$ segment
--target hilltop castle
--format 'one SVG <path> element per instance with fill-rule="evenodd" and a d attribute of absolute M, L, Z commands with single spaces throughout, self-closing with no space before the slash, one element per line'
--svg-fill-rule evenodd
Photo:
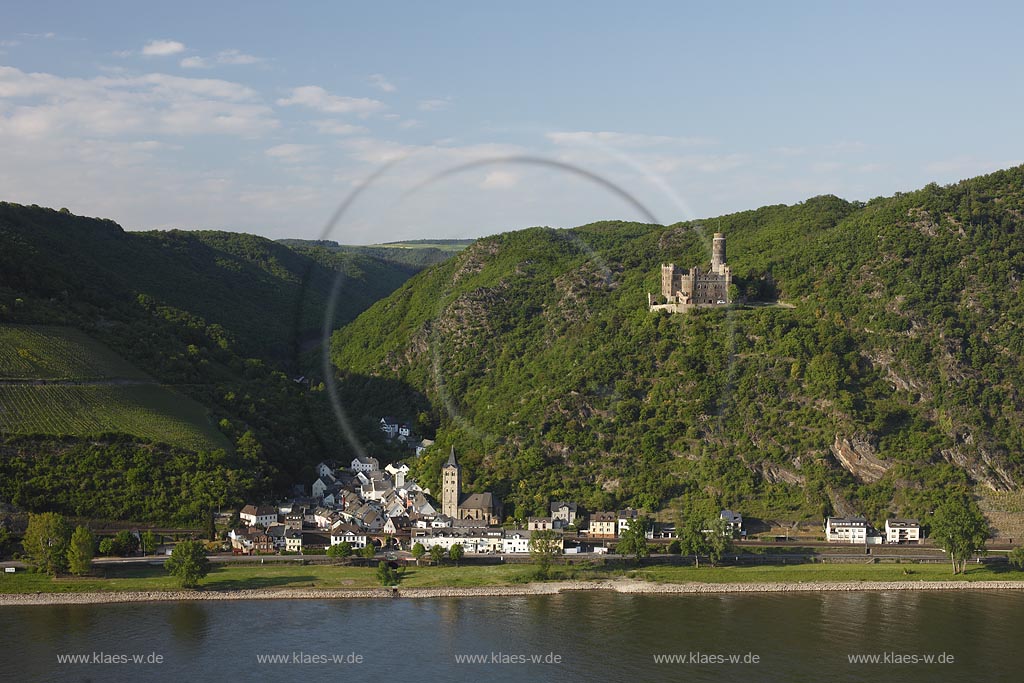
<path fill-rule="evenodd" d="M 649 292 L 648 299 L 650 311 L 665 310 L 672 312 L 684 312 L 696 306 L 714 306 L 730 304 L 729 291 L 732 281 L 731 269 L 726 263 L 726 241 L 723 233 L 715 233 L 713 239 L 711 267 L 707 272 L 703 272 L 699 266 L 692 267 L 687 271 L 677 268 L 675 264 L 662 264 L 661 269 L 661 295 L 666 303 L 655 303 L 653 296 Z"/>
<path fill-rule="evenodd" d="M 461 491 L 461 467 L 457 462 L 453 445 L 448 461 L 442 468 L 442 514 L 457 519 L 469 519 L 482 521 L 490 525 L 501 525 L 502 509 L 502 503 L 494 494 L 489 492 L 473 494 L 463 497 Z"/>

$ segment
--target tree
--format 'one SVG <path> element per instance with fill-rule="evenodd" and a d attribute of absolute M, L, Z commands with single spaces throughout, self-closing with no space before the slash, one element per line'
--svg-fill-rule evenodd
<path fill-rule="evenodd" d="M 332 545 L 326 552 L 327 556 L 334 558 L 346 558 L 352 555 L 353 550 L 351 544 L 346 541 L 340 542 L 342 543 Z"/>
<path fill-rule="evenodd" d="M 0 557 L 3 557 L 6 553 L 12 537 L 12 535 L 8 527 L 4 524 L 0 524 Z"/>
<path fill-rule="evenodd" d="M 421 558 L 426 554 L 426 550 L 421 542 L 418 542 L 413 545 L 412 550 L 412 555 L 416 561 L 418 567 Z"/>
<path fill-rule="evenodd" d="M 94 552 L 94 536 L 89 528 L 84 526 L 78 526 L 72 534 L 67 552 L 67 559 L 70 572 L 79 576 L 89 573 Z"/>
<path fill-rule="evenodd" d="M 707 554 L 707 541 L 706 536 L 703 531 L 703 524 L 697 519 L 691 518 L 686 524 L 680 537 L 681 545 L 681 551 L 685 554 L 694 556 L 695 566 L 699 569 L 699 562 L 701 554 Z"/>
<path fill-rule="evenodd" d="M 115 544 L 113 539 L 109 537 L 106 537 L 100 540 L 98 548 L 101 555 L 108 556 L 115 554 Z"/>
<path fill-rule="evenodd" d="M 728 552 L 731 546 L 732 533 L 731 529 L 726 521 L 716 516 L 706 521 L 702 530 L 705 536 L 705 549 L 713 566 L 719 562 L 724 554 Z"/>
<path fill-rule="evenodd" d="M 140 541 L 141 541 L 141 548 L 144 554 L 151 554 L 155 552 L 157 547 L 157 536 L 151 531 L 147 530 L 146 532 L 142 533 Z"/>
<path fill-rule="evenodd" d="M 364 547 L 360 551 L 361 557 L 368 559 L 372 559 L 376 554 L 376 547 L 372 542 L 368 541 Z"/>
<path fill-rule="evenodd" d="M 449 550 L 449 559 L 456 563 L 457 567 L 464 554 L 464 547 L 460 544 L 454 544 Z"/>
<path fill-rule="evenodd" d="M 1024 569 L 1024 546 L 1018 546 L 1009 553 L 1008 557 L 1010 564 L 1020 569 Z"/>
<path fill-rule="evenodd" d="M 443 560 L 445 553 L 444 549 L 438 545 L 433 545 L 430 550 L 430 554 L 432 561 L 436 564 L 440 564 Z"/>
<path fill-rule="evenodd" d="M 552 530 L 538 530 L 533 532 L 530 539 L 529 548 L 532 561 L 538 566 L 537 572 L 540 577 L 547 578 L 551 566 L 556 556 L 562 551 L 562 543 L 558 534 Z"/>
<path fill-rule="evenodd" d="M 115 535 L 114 542 L 119 555 L 126 556 L 130 555 L 137 551 L 139 547 L 139 538 L 129 530 L 122 530 Z"/>
<path fill-rule="evenodd" d="M 954 574 L 961 573 L 965 570 L 967 561 L 974 552 L 984 552 L 984 545 L 991 532 L 986 521 L 976 503 L 964 494 L 959 494 L 946 500 L 936 509 L 931 526 L 931 537 L 934 542 L 949 553 Z"/>
<path fill-rule="evenodd" d="M 382 586 L 393 586 L 398 585 L 401 579 L 401 574 L 396 568 L 392 568 L 387 562 L 380 561 L 377 570 L 377 577 Z"/>
<path fill-rule="evenodd" d="M 681 554 L 681 545 L 678 539 L 673 539 L 670 543 L 667 548 L 667 553 L 677 555 Z"/>
<path fill-rule="evenodd" d="M 29 521 L 23 540 L 23 547 L 34 565 L 45 572 L 55 575 L 67 568 L 67 551 L 71 534 L 70 527 L 62 515 L 51 512 L 36 514 L 30 514 Z"/>
<path fill-rule="evenodd" d="M 616 546 L 616 552 L 621 555 L 625 556 L 632 555 L 638 563 L 644 558 L 650 555 L 646 537 L 646 533 L 649 527 L 649 521 L 645 518 L 638 518 L 631 521 L 626 530 L 620 533 L 620 538 L 619 542 Z"/>
<path fill-rule="evenodd" d="M 210 566 L 203 543 L 189 540 L 178 543 L 174 548 L 170 557 L 165 561 L 164 566 L 172 576 L 177 577 L 182 588 L 190 588 L 198 586 L 199 580 L 208 574 Z"/>

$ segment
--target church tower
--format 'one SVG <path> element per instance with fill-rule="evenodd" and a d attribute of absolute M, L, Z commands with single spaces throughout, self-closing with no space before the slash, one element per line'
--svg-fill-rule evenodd
<path fill-rule="evenodd" d="M 461 468 L 457 462 L 453 445 L 448 461 L 442 468 L 442 514 L 458 519 L 458 510 L 461 494 Z"/>

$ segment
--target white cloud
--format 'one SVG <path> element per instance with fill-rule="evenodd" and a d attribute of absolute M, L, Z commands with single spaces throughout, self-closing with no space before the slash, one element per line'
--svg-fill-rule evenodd
<path fill-rule="evenodd" d="M 421 100 L 417 103 L 417 108 L 421 111 L 439 111 L 447 109 L 451 106 L 450 98 L 446 98 L 442 99 L 438 98 Z"/>
<path fill-rule="evenodd" d="M 179 64 L 183 68 L 210 68 L 209 62 L 204 58 L 196 56 L 190 56 L 182 59 Z"/>
<path fill-rule="evenodd" d="M 89 79 L 65 78 L 45 73 L 27 73 L 12 67 L 0 67 L 0 98 L 19 100 L 0 121 L 0 132 L 20 131 L 29 136 L 56 135 L 114 136 L 125 134 L 152 134 L 183 135 L 207 133 L 250 136 L 270 131 L 278 125 L 269 106 L 262 102 L 255 91 L 240 84 L 222 80 L 188 78 L 156 73 L 134 76 L 101 76 Z"/>
<path fill-rule="evenodd" d="M 222 50 L 217 54 L 216 59 L 218 63 L 232 65 L 247 65 L 256 64 L 265 61 L 261 58 L 247 54 L 235 49 Z"/>
<path fill-rule="evenodd" d="M 710 145 L 716 143 L 713 139 L 705 137 L 689 137 L 667 136 L 601 131 L 574 131 L 570 132 L 551 132 L 545 136 L 554 144 L 563 146 L 586 145 L 608 146 L 618 148 L 634 148 L 676 146 L 682 146 L 686 147 Z"/>
<path fill-rule="evenodd" d="M 290 164 L 306 162 L 317 156 L 318 150 L 316 146 L 303 144 L 280 144 L 265 150 L 265 154 L 270 157 Z"/>
<path fill-rule="evenodd" d="M 353 135 L 366 132 L 367 128 L 335 120 L 319 120 L 313 122 L 319 132 L 323 134 L 336 135 Z"/>
<path fill-rule="evenodd" d="M 26 38 L 39 39 L 52 39 L 56 38 L 56 34 L 53 32 L 44 32 L 42 33 L 22 33 L 19 35 Z"/>
<path fill-rule="evenodd" d="M 395 92 L 397 88 L 381 74 L 371 74 L 368 78 L 369 83 L 373 86 L 384 92 L 389 92 L 387 93 Z"/>
<path fill-rule="evenodd" d="M 407 119 L 402 121 L 398 124 L 398 128 L 406 130 L 416 128 L 422 126 L 421 122 L 415 119 Z"/>
<path fill-rule="evenodd" d="M 289 97 L 277 99 L 277 104 L 283 106 L 303 106 L 326 113 L 366 115 L 384 109 L 386 105 L 380 101 L 368 98 L 357 98 L 332 95 L 319 86 L 304 86 L 293 88 Z"/>
<path fill-rule="evenodd" d="M 516 186 L 519 182 L 520 176 L 514 172 L 502 170 L 496 170 L 487 173 L 483 180 L 481 181 L 479 186 L 484 189 L 509 189 Z"/>
<path fill-rule="evenodd" d="M 181 53 L 186 49 L 184 44 L 180 42 L 171 40 L 153 40 L 146 44 L 142 49 L 142 54 L 146 56 L 169 56 Z"/>

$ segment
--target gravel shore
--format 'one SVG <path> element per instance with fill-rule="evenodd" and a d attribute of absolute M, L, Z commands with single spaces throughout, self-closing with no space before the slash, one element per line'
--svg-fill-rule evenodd
<path fill-rule="evenodd" d="M 313 589 L 278 589 L 223 591 L 162 591 L 0 594 L 0 606 L 125 603 L 134 602 L 204 601 L 290 599 L 365 599 L 491 597 L 553 594 L 577 591 L 607 591 L 632 594 L 788 593 L 825 592 L 989 590 L 1024 590 L 1024 581 L 977 581 L 819 582 L 785 583 L 656 583 L 624 579 L 616 580 L 579 582 L 567 581 L 508 586 L 490 586 L 466 588 L 382 588 L 355 590 Z"/>

